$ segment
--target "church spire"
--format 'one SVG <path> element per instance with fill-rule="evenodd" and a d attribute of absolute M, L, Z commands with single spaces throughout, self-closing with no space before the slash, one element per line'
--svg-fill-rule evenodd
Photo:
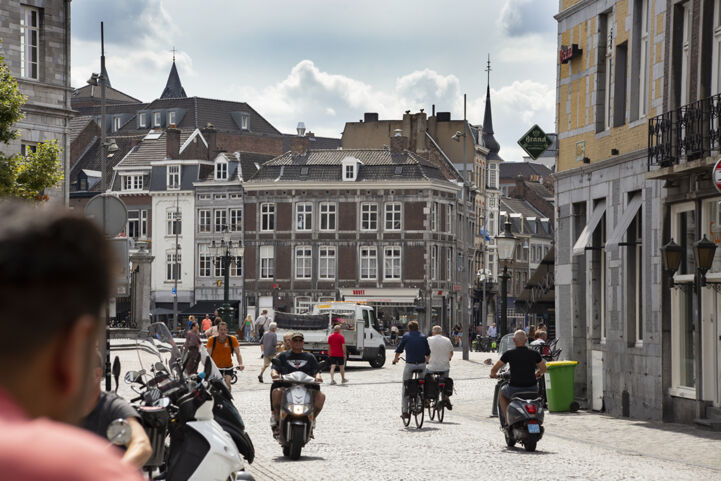
<path fill-rule="evenodd" d="M 494 130 L 493 132 L 491 105 L 490 94 L 490 73 L 491 69 L 490 62 L 490 54 L 488 58 L 486 70 L 487 74 L 487 90 L 485 108 L 482 130 L 482 138 L 484 146 L 489 149 L 488 159 L 501 159 L 498 155 L 500 148 L 500 146 L 494 137 Z"/>
<path fill-rule="evenodd" d="M 171 98 L 186 98 L 187 96 L 185 91 L 182 86 L 176 66 L 175 61 L 175 52 L 173 48 L 173 61 L 167 82 L 162 94 L 161 93 L 160 99 Z"/>

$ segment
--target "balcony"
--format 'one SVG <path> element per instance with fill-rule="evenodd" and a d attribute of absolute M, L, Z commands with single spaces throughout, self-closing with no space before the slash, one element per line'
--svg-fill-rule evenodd
<path fill-rule="evenodd" d="M 718 154 L 721 150 L 721 93 L 664 113 L 649 120 L 648 143 L 648 172 L 654 172 L 653 178 L 669 177 L 676 173 L 686 172 L 698 168 L 705 168 L 710 161 L 709 157 Z"/>

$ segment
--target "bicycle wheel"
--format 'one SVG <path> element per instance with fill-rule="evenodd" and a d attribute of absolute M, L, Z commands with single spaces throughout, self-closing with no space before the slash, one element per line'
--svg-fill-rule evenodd
<path fill-rule="evenodd" d="M 438 402 L 434 399 L 429 401 L 427 407 L 428 411 L 428 415 L 430 419 L 430 420 L 434 420 L 436 408 L 436 403 Z"/>
<path fill-rule="evenodd" d="M 423 401 L 423 397 L 422 393 L 416 394 L 415 403 L 415 408 L 413 412 L 416 426 L 419 430 L 422 427 L 424 419 L 424 415 L 425 411 Z"/>
<path fill-rule="evenodd" d="M 442 423 L 444 418 L 445 406 L 445 395 L 439 391 L 438 397 L 435 402 L 436 409 L 436 413 L 438 418 L 438 422 Z"/>
<path fill-rule="evenodd" d="M 410 415 L 413 411 L 413 398 L 408 396 L 408 417 L 406 417 L 402 418 L 404 426 L 408 427 L 410 423 Z"/>

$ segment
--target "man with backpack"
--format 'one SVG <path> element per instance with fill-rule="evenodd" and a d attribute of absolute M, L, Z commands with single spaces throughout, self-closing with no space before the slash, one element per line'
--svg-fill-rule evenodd
<path fill-rule="evenodd" d="M 269 329 L 270 319 L 267 315 L 268 312 L 267 309 L 263 309 L 260 316 L 256 319 L 255 324 L 255 329 L 257 333 L 259 339 L 262 339 L 263 333 Z"/>
<path fill-rule="evenodd" d="M 243 371 L 244 367 L 242 357 L 240 353 L 238 341 L 236 337 L 228 334 L 228 328 L 226 323 L 222 321 L 218 325 L 218 335 L 209 338 L 206 346 L 209 354 L 223 375 L 229 390 L 231 389 L 231 375 L 233 367 L 232 354 L 234 352 L 238 362 L 238 369 Z"/>

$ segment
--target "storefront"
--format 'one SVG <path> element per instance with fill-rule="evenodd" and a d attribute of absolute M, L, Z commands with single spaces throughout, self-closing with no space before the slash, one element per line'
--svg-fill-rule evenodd
<path fill-rule="evenodd" d="M 404 288 L 341 288 L 340 296 L 343 301 L 365 303 L 374 307 L 378 318 L 385 328 L 389 328 L 394 324 L 404 329 L 408 322 L 414 320 L 418 321 L 419 310 L 423 310 L 419 302 L 420 289 Z"/>

